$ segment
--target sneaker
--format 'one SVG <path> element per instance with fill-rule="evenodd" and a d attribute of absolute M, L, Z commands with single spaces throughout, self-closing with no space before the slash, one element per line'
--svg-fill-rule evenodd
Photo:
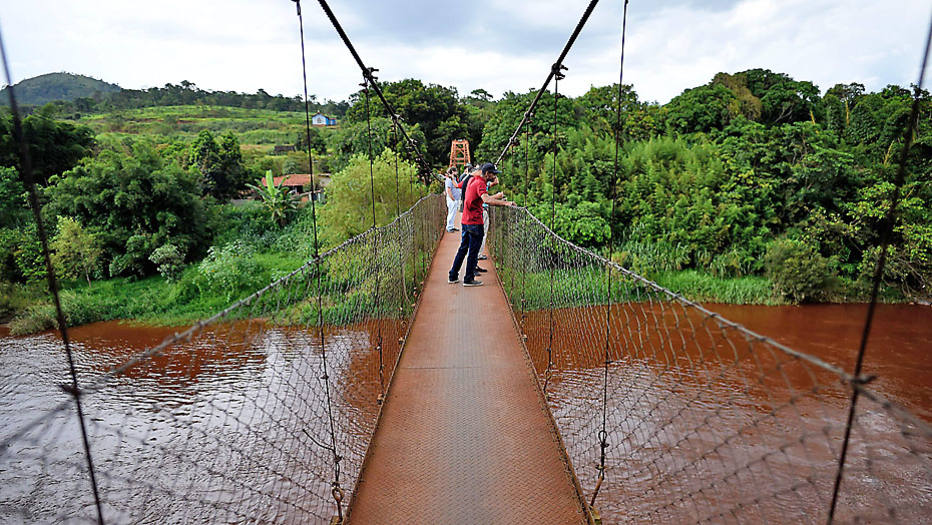
<path fill-rule="evenodd" d="M 477 266 L 476 268 L 476 272 L 481 273 L 487 273 L 485 272 L 489 271 L 481 267 Z"/>
<path fill-rule="evenodd" d="M 455 229 L 446 229 L 447 232 L 451 232 L 451 233 L 457 230 Z"/>
<path fill-rule="evenodd" d="M 459 228 L 455 228 L 455 227 L 451 230 L 449 231 L 457 232 L 455 231 L 460 231 L 460 229 Z"/>
<path fill-rule="evenodd" d="M 448 283 L 450 284 L 454 284 L 459 282 L 458 276 L 457 278 L 449 278 L 448 276 Z"/>
<path fill-rule="evenodd" d="M 482 286 L 483 282 L 478 280 L 474 280 L 470 282 L 464 282 L 463 285 L 465 287 L 469 287 Z"/>
<path fill-rule="evenodd" d="M 488 258 L 488 256 L 480 254 L 478 257 L 478 260 L 487 260 Z"/>

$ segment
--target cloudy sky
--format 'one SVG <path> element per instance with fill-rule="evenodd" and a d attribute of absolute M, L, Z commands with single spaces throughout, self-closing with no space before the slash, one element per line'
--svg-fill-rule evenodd
<path fill-rule="evenodd" d="M 292 0 L 160 0 L 156 2 L 117 0 L 0 0 L 0 22 L 15 81 L 48 72 L 65 71 L 93 76 L 129 88 L 144 88 L 188 80 L 205 89 L 255 92 L 258 88 L 291 96 L 302 92 L 297 18 Z M 873 91 L 891 83 L 906 85 L 916 80 L 921 49 L 932 8 L 926 0 L 634 0 L 629 5 L 625 76 L 644 100 L 667 101 L 687 88 L 708 82 L 716 72 L 762 67 L 814 82 L 824 90 L 839 82 L 861 82 Z M 457 88 L 463 94 L 480 87 L 496 95 L 539 87 L 586 6 L 588 0 L 333 0 L 329 3 L 367 64 L 380 69 L 379 78 L 390 81 L 410 77 Z M 592 86 L 617 81 L 622 0 L 601 0 L 565 63 L 570 68 L 560 90 L 576 97 Z M 361 75 L 316 1 L 303 0 L 309 69 L 309 91 L 322 98 L 343 99 L 357 88 Z"/>

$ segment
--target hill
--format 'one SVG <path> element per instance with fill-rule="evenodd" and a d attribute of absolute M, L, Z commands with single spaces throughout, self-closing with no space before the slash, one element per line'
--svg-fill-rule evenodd
<path fill-rule="evenodd" d="M 22 105 L 43 105 L 49 102 L 60 100 L 69 101 L 84 97 L 92 97 L 102 94 L 118 92 L 123 89 L 119 86 L 86 76 L 62 72 L 41 75 L 23 80 L 14 85 L 18 103 Z M 8 105 L 7 87 L 0 91 L 0 104 Z"/>

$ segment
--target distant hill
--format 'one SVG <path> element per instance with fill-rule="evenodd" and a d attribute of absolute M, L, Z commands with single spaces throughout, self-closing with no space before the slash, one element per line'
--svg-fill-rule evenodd
<path fill-rule="evenodd" d="M 20 105 L 43 105 L 49 102 L 60 100 L 70 101 L 83 97 L 92 97 L 96 94 L 103 94 L 122 91 L 120 86 L 82 75 L 61 72 L 41 75 L 20 81 L 14 85 L 17 101 Z M 0 92 L 0 104 L 8 106 L 8 97 L 7 90 L 5 86 Z"/>

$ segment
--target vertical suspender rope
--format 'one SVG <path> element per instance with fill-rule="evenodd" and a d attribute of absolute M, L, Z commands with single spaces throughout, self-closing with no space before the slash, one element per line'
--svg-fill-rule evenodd
<path fill-rule="evenodd" d="M 527 211 L 529 186 L 528 182 L 529 176 L 529 154 L 530 128 L 532 117 L 529 108 L 525 126 L 525 158 L 524 166 L 525 170 L 524 177 L 524 200 L 523 204 L 526 211 L 523 215 L 523 232 L 526 236 L 528 231 L 527 225 L 529 212 Z M 523 328 L 526 317 L 526 278 L 528 271 L 528 262 L 529 258 L 527 254 L 531 247 L 527 246 L 523 251 L 522 257 L 524 262 L 522 276 L 521 309 L 521 323 Z M 524 241 L 527 242 L 527 237 Z"/>
<path fill-rule="evenodd" d="M 552 132 L 552 146 L 553 152 L 551 182 L 551 230 L 555 232 L 555 209 L 557 152 L 557 115 L 559 95 L 558 86 L 559 80 L 565 78 L 562 71 L 568 69 L 559 62 L 551 66 L 554 80 L 554 116 Z M 547 352 L 548 361 L 543 390 L 546 397 L 547 391 L 553 370 L 553 365 L 554 317 L 554 287 L 556 256 L 556 242 L 551 238 L 550 285 L 549 312 L 549 336 Z"/>
<path fill-rule="evenodd" d="M 860 392 L 860 386 L 868 381 L 861 374 L 866 346 L 870 333 L 888 248 L 890 243 L 894 228 L 898 203 L 901 189 L 905 181 L 905 174 L 908 155 L 918 123 L 919 110 L 925 71 L 932 42 L 932 20 L 930 20 L 921 62 L 918 80 L 914 87 L 914 92 L 910 115 L 904 133 L 904 142 L 894 182 L 894 189 L 889 207 L 880 226 L 881 251 L 874 271 L 871 295 L 853 375 L 852 391 L 842 447 L 837 468 L 827 522 L 833 523 L 840 486 L 842 481 L 852 425 Z"/>
<path fill-rule="evenodd" d="M 365 111 L 367 123 L 367 147 L 370 176 L 370 189 L 372 221 L 372 234 L 375 238 L 373 244 L 373 260 L 376 267 L 375 302 L 375 309 L 377 317 L 377 337 L 378 367 L 380 386 L 380 391 L 377 400 L 383 399 L 385 391 L 382 327 L 382 316 L 380 310 L 380 297 L 381 269 L 379 261 L 379 248 L 382 232 L 377 228 L 374 183 L 374 162 L 372 150 L 372 137 L 369 89 L 370 78 L 374 78 L 370 67 L 370 76 L 364 76 L 364 82 L 360 85 L 364 88 L 365 96 Z"/>
<path fill-rule="evenodd" d="M 392 140 L 392 145 L 395 174 L 396 196 L 396 217 L 400 217 L 401 213 L 401 199 L 399 173 L 398 154 L 398 141 L 396 125 L 393 121 L 391 130 Z M 407 285 L 405 273 L 405 265 L 404 254 L 405 250 L 399 236 L 398 246 L 402 297 L 400 297 L 402 303 L 399 309 L 403 312 L 405 303 L 407 302 Z"/>
<path fill-rule="evenodd" d="M 331 485 L 331 493 L 335 502 L 339 523 L 343 523 L 343 516 L 342 501 L 344 496 L 340 483 L 340 463 L 342 459 L 337 450 L 335 426 L 329 382 L 329 377 L 324 333 L 323 328 L 322 297 L 321 292 L 322 286 L 318 231 L 316 219 L 316 203 L 311 197 L 314 251 L 317 292 L 317 324 L 323 372 L 322 379 L 324 383 L 327 414 L 329 422 L 330 443 L 329 450 L 332 455 L 334 476 Z M 306 133 L 309 173 L 311 177 L 312 188 L 316 186 L 314 175 L 310 144 L 310 129 L 309 102 L 307 86 L 307 79 L 306 56 L 304 43 L 303 20 L 301 9 L 300 0 L 292 0 L 295 2 L 299 25 L 302 62 L 302 68 L 306 123 Z"/>
<path fill-rule="evenodd" d="M 90 481 L 99 524 L 104 524 L 102 508 L 84 415 L 80 390 L 65 318 L 61 304 L 57 279 L 51 261 L 46 232 L 41 216 L 41 211 L 33 177 L 31 159 L 24 135 L 4 44 L 0 35 L 0 48 L 9 97 L 13 128 L 13 136 L 20 164 L 20 174 L 28 190 L 30 204 L 40 239 L 46 270 L 47 284 L 55 306 L 57 323 L 65 351 L 71 378 L 71 385 L 62 384 L 61 388 L 74 399 Z"/>
<path fill-rule="evenodd" d="M 601 428 L 598 434 L 600 451 L 599 474 L 589 505 L 593 506 L 605 477 L 605 467 L 606 451 L 608 447 L 607 434 L 607 390 L 610 361 L 610 351 L 612 308 L 612 265 L 606 265 L 607 293 L 607 305 L 605 335 L 603 382 L 602 417 Z M 624 0 L 620 58 L 619 80 L 617 92 L 616 111 L 616 120 L 614 132 L 614 167 L 610 190 L 611 207 L 609 222 L 608 257 L 611 261 L 613 248 L 613 232 L 612 223 L 615 214 L 616 186 L 618 182 L 619 160 L 620 145 L 623 140 L 621 115 L 622 107 L 623 83 L 623 72 L 626 26 L 628 0 Z"/>

